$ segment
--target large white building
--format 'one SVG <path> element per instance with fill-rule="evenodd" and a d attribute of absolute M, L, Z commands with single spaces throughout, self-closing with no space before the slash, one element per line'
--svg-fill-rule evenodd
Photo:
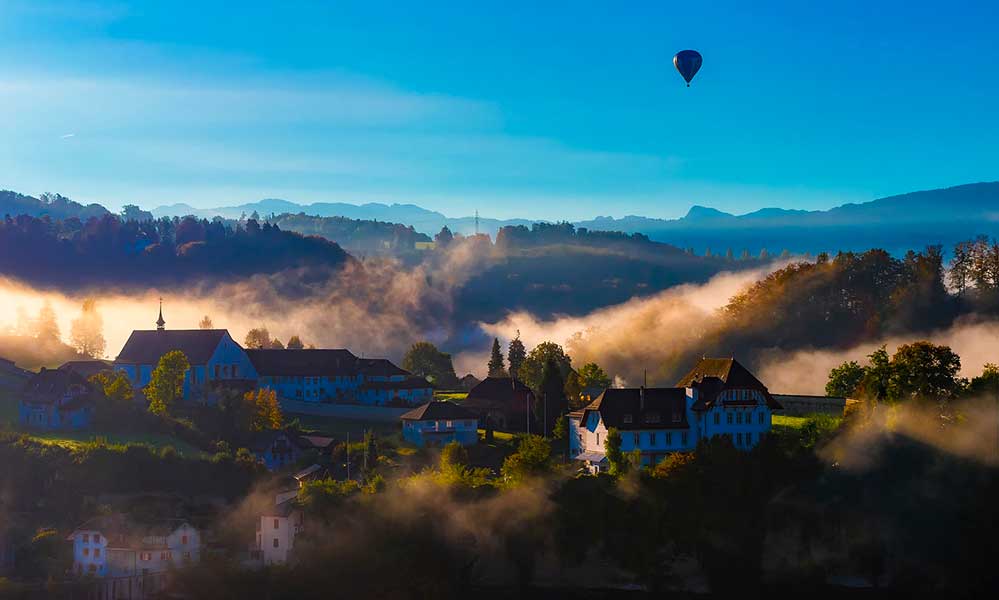
<path fill-rule="evenodd" d="M 728 437 L 738 449 L 751 449 L 770 431 L 772 411 L 782 408 L 761 382 L 736 360 L 704 358 L 672 388 L 608 388 L 582 410 L 570 414 L 570 455 L 584 462 L 591 471 L 600 471 L 607 467 L 604 445 L 610 428 L 618 430 L 622 438 L 621 449 L 625 452 L 639 451 L 643 465 L 654 465 L 673 452 L 694 450 L 701 439 L 722 435 Z"/>
<path fill-rule="evenodd" d="M 167 584 L 166 577 L 171 570 L 196 563 L 200 560 L 201 540 L 199 531 L 185 521 L 164 521 L 153 523 L 138 523 L 122 513 L 93 518 L 78 527 L 67 538 L 73 545 L 73 572 L 79 576 L 87 576 L 101 580 L 95 591 L 99 597 L 118 598 L 142 598 L 159 591 Z"/>
<path fill-rule="evenodd" d="M 293 490 L 276 495 L 274 504 L 258 518 L 256 536 L 256 549 L 259 554 L 259 559 L 264 565 L 283 564 L 289 561 L 297 537 L 304 529 L 304 514 L 298 507 L 296 501 L 299 490 Z"/>

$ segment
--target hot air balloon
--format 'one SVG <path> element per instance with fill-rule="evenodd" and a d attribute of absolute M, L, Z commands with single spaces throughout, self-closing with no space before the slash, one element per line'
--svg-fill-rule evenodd
<path fill-rule="evenodd" d="M 673 62 L 675 67 L 687 83 L 688 88 L 691 81 L 701 67 L 702 59 L 701 54 L 694 50 L 682 50 L 673 57 Z"/>

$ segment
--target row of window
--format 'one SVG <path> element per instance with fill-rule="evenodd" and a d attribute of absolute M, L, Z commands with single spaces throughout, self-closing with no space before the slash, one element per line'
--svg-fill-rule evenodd
<path fill-rule="evenodd" d="M 647 423 L 661 423 L 661 416 L 659 412 L 650 411 L 643 414 L 642 422 Z M 683 414 L 683 410 L 674 410 L 672 413 L 672 423 L 678 423 L 682 422 Z M 630 424 L 634 422 L 634 418 L 633 414 L 627 413 L 621 416 L 624 424 Z"/>
<path fill-rule="evenodd" d="M 759 391 L 753 390 L 728 390 L 721 393 L 720 396 L 721 400 L 735 402 L 746 402 L 751 400 L 759 402 L 763 400 L 763 396 Z"/>
<path fill-rule="evenodd" d="M 449 420 L 444 421 L 422 421 L 418 422 L 412 421 L 405 421 L 405 428 L 412 428 L 417 427 L 417 423 L 424 424 L 424 428 L 440 428 L 442 427 L 448 429 L 454 428 L 456 425 L 460 427 L 471 428 L 475 426 L 475 422 L 470 420 L 461 420 L 457 421 Z"/>
<path fill-rule="evenodd" d="M 740 425 L 744 424 L 748 425 L 752 424 L 753 411 L 736 411 L 726 410 L 726 421 L 728 425 L 736 424 Z M 758 424 L 763 425 L 765 422 L 765 411 L 756 412 Z M 721 413 L 715 411 L 714 416 L 714 425 L 720 425 L 720 421 Z"/>
<path fill-rule="evenodd" d="M 95 559 L 101 556 L 101 548 L 93 548 L 93 556 Z M 82 552 L 84 557 L 90 557 L 90 548 L 83 548 Z"/>
<path fill-rule="evenodd" d="M 331 380 L 335 383 L 352 383 L 360 380 L 361 376 L 348 376 L 322 377 L 318 376 L 314 377 L 310 376 L 269 376 L 262 378 L 265 382 L 273 384 L 293 384 L 291 383 L 310 385 L 316 385 L 327 382 Z"/>
<path fill-rule="evenodd" d="M 659 439 L 658 432 L 649 432 L 645 433 L 637 432 L 633 432 L 633 442 L 635 447 L 642 447 L 641 441 L 643 436 L 648 443 L 647 446 L 651 447 L 657 445 Z M 674 441 L 673 432 L 663 432 L 664 446 L 672 446 Z M 688 443 L 688 431 L 681 431 L 679 438 L 681 446 L 686 446 Z M 599 433 L 598 435 L 598 445 L 599 443 Z"/>
<path fill-rule="evenodd" d="M 86 533 L 82 534 L 82 543 L 86 544 L 91 542 L 91 535 Z M 100 534 L 95 533 L 92 537 L 93 543 L 98 544 L 101 540 Z"/>

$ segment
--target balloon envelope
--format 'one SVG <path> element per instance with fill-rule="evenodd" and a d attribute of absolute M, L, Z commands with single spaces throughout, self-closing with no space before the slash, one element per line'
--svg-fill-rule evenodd
<path fill-rule="evenodd" d="M 674 66 L 684 79 L 689 87 L 690 82 L 700 68 L 702 63 L 702 57 L 696 50 L 682 50 L 675 55 L 673 59 Z"/>

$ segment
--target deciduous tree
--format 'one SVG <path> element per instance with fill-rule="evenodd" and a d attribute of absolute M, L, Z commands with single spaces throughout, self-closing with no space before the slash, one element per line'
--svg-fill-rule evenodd
<path fill-rule="evenodd" d="M 403 368 L 418 376 L 427 378 L 436 385 L 447 388 L 457 386 L 457 379 L 450 354 L 442 352 L 430 342 L 423 341 L 414 344 L 407 352 L 403 360 Z"/>
<path fill-rule="evenodd" d="M 98 358 L 104 355 L 106 344 L 103 334 L 103 320 L 101 315 L 97 310 L 95 298 L 86 298 L 83 303 L 80 317 L 72 321 L 70 337 L 71 344 L 77 352 L 84 356 L 92 358 Z"/>
<path fill-rule="evenodd" d="M 149 402 L 148 411 L 161 416 L 169 414 L 170 410 L 183 396 L 183 389 L 185 374 L 190 366 L 186 356 L 182 351 L 176 350 L 164 354 L 160 359 L 157 366 L 153 371 L 150 382 L 143 391 Z"/>
<path fill-rule="evenodd" d="M 271 340 L 269 332 L 267 328 L 263 326 L 249 330 L 244 340 L 244 346 L 249 349 L 262 349 L 271 347 Z"/>

